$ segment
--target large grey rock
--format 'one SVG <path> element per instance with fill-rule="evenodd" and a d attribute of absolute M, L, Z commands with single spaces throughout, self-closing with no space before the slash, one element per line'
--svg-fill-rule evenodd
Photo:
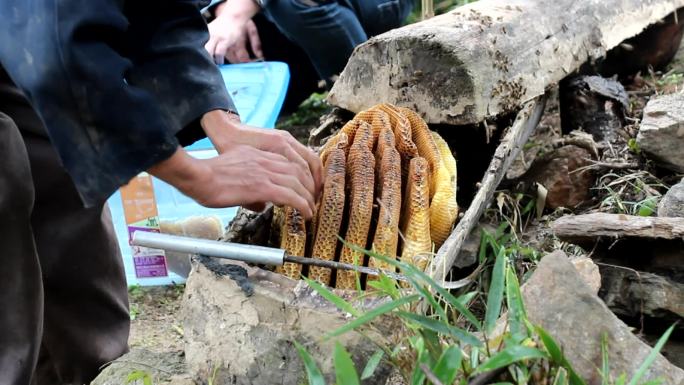
<path fill-rule="evenodd" d="M 374 353 L 376 347 L 357 333 L 348 333 L 336 339 L 324 340 L 326 334 L 350 321 L 349 315 L 341 311 L 313 291 L 302 281 L 295 281 L 268 271 L 247 267 L 240 272 L 241 267 L 234 265 L 206 265 L 195 262 L 187 283 L 182 308 L 186 346 L 186 359 L 190 373 L 197 379 L 207 378 L 216 369 L 215 383 L 225 385 L 298 385 L 306 382 L 305 371 L 293 342 L 300 342 L 316 360 L 329 383 L 334 383 L 332 355 L 335 340 L 341 342 L 351 354 L 358 369 L 362 370 L 369 357 Z M 381 366 L 374 377 L 363 384 L 384 384 L 389 373 L 389 368 Z M 369 333 L 374 338 L 387 338 L 392 327 L 389 323 L 386 336 Z M 364 304 L 368 306 L 377 305 L 379 300 Z"/>
<path fill-rule="evenodd" d="M 195 382 L 187 374 L 183 352 L 168 352 L 162 353 L 154 352 L 141 348 L 134 348 L 130 352 L 109 364 L 90 385 L 121 385 L 129 383 L 128 379 L 131 374 L 135 372 L 141 372 L 149 376 L 153 384 L 160 385 L 195 385 Z M 130 382 L 131 385 L 143 384 L 142 380 Z"/>
<path fill-rule="evenodd" d="M 684 144 L 684 93 L 677 93 L 668 95 L 656 96 L 649 101 L 643 112 L 643 117 L 637 137 L 637 143 L 641 149 L 664 167 L 677 172 L 684 172 L 684 151 L 682 151 Z"/>
<path fill-rule="evenodd" d="M 671 187 L 667 193 L 662 198 L 658 206 L 658 216 L 663 217 L 684 217 L 684 178 L 683 180 Z"/>
<path fill-rule="evenodd" d="M 581 377 L 585 378 L 589 385 L 601 385 L 601 378 L 597 369 L 601 361 L 601 340 L 604 332 L 608 339 L 609 357 L 611 375 L 615 378 L 625 372 L 630 378 L 651 351 L 650 347 L 632 334 L 629 327 L 616 317 L 583 280 L 580 275 L 563 252 L 557 251 L 544 257 L 539 264 L 537 269 L 522 288 L 523 299 L 531 322 L 541 326 L 553 336 L 561 346 L 567 358 Z M 684 370 L 677 368 L 659 354 L 641 381 L 659 378 L 664 379 L 664 384 L 680 385 L 684 384 Z"/>

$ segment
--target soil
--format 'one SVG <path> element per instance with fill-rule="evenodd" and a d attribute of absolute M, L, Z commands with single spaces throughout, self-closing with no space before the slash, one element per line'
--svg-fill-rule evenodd
<path fill-rule="evenodd" d="M 137 286 L 129 288 L 129 296 L 131 319 L 131 328 L 128 345 L 132 348 L 145 348 L 150 351 L 162 353 L 162 352 L 183 351 L 183 341 L 182 337 L 183 331 L 180 316 L 180 306 L 184 289 L 184 285 L 156 287 L 141 287 Z"/>

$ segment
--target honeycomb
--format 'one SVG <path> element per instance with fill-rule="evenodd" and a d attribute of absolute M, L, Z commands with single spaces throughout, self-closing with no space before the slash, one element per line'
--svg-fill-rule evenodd
<path fill-rule="evenodd" d="M 327 174 L 315 217 L 307 227 L 298 211 L 288 207 L 276 209 L 274 225 L 280 228 L 280 244 L 290 255 L 294 255 L 363 265 L 393 271 L 389 265 L 352 249 L 339 241 L 341 236 L 347 244 L 374 251 L 379 254 L 404 261 L 424 270 L 430 262 L 434 252 L 443 244 L 455 224 L 459 210 L 456 200 L 456 161 L 446 142 L 436 132 L 430 131 L 424 120 L 413 110 L 388 104 L 380 104 L 358 114 L 324 144 L 319 153 Z M 328 268 L 309 266 L 308 277 L 340 289 L 350 289 L 356 286 L 357 273 L 353 271 L 332 271 Z M 298 278 L 302 271 L 301 266 L 287 264 L 276 271 L 292 278 Z"/>

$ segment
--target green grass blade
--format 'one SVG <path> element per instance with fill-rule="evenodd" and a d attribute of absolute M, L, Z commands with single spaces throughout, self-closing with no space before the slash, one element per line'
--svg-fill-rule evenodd
<path fill-rule="evenodd" d="M 411 381 L 411 385 L 423 385 L 426 379 L 426 375 L 420 367 L 420 363 L 427 364 L 429 354 L 424 350 L 420 352 L 417 362 L 419 362 L 415 366 L 412 375 Z"/>
<path fill-rule="evenodd" d="M 397 286 L 397 281 L 383 274 L 379 275 L 377 280 L 371 280 L 367 281 L 367 285 L 377 290 L 381 293 L 386 295 L 393 299 L 401 298 L 401 294 Z"/>
<path fill-rule="evenodd" d="M 466 293 L 458 297 L 457 296 L 457 300 L 463 307 L 468 306 L 468 305 L 478 293 L 477 291 L 471 291 L 473 292 Z"/>
<path fill-rule="evenodd" d="M 314 360 L 308 352 L 302 345 L 295 341 L 294 340 L 294 344 L 304 365 L 308 380 L 308 385 L 325 385 L 325 380 L 320 370 Z"/>
<path fill-rule="evenodd" d="M 351 314 L 356 317 L 360 316 L 362 313 L 351 305 L 349 302 L 340 297 L 335 294 L 330 290 L 323 285 L 316 281 L 310 279 L 306 277 L 302 277 L 310 287 L 327 300 L 332 303 L 336 306 L 341 310 Z"/>
<path fill-rule="evenodd" d="M 375 371 L 379 365 L 384 355 L 384 350 L 379 349 L 372 355 L 366 364 L 361 376 L 361 380 L 365 380 L 372 377 Z"/>
<path fill-rule="evenodd" d="M 461 350 L 458 346 L 452 345 L 445 350 L 433 368 L 433 372 L 443 384 L 453 384 L 454 381 L 458 373 L 461 368 L 462 354 Z"/>
<path fill-rule="evenodd" d="M 388 313 L 401 306 L 414 302 L 420 298 L 418 294 L 414 294 L 409 296 L 400 298 L 383 304 L 361 315 L 352 321 L 335 330 L 326 336 L 328 338 L 338 336 L 355 329 L 363 325 L 384 314 Z"/>
<path fill-rule="evenodd" d="M 516 341 L 521 341 L 528 336 L 524 327 L 524 321 L 526 318 L 526 314 L 518 280 L 514 270 L 510 265 L 506 267 L 506 297 L 508 309 L 508 315 L 509 329 L 511 333 Z"/>
<path fill-rule="evenodd" d="M 641 385 L 661 385 L 664 383 L 664 379 L 660 378 L 657 378 L 657 379 L 646 381 L 648 382 L 641 383 Z"/>
<path fill-rule="evenodd" d="M 479 357 L 480 349 L 477 347 L 475 347 L 471 349 L 470 358 L 470 367 L 474 369 L 478 367 L 479 365 Z"/>
<path fill-rule="evenodd" d="M 495 264 L 492 273 L 492 277 L 488 293 L 487 305 L 485 317 L 485 331 L 487 335 L 491 334 L 496 326 L 496 322 L 499 318 L 502 306 L 504 289 L 506 258 L 502 249 L 497 255 Z"/>
<path fill-rule="evenodd" d="M 429 276 L 422 271 L 413 266 L 378 254 L 374 252 L 362 249 L 355 245 L 351 244 L 348 246 L 353 250 L 365 253 L 371 257 L 376 258 L 393 266 L 397 267 L 410 279 L 416 280 L 415 277 L 429 285 L 433 289 L 439 293 L 447 303 L 455 308 L 479 330 L 481 330 L 481 323 L 473 313 L 469 310 L 455 297 L 447 290 L 443 288 Z"/>
<path fill-rule="evenodd" d="M 647 370 L 652 365 L 659 353 L 662 348 L 667 341 L 674 330 L 675 326 L 676 325 L 672 325 L 660 338 L 654 347 L 644 361 L 640 366 L 635 374 L 629 382 L 628 385 L 637 385 L 639 380 L 643 377 Z"/>
<path fill-rule="evenodd" d="M 609 366 L 608 343 L 607 333 L 603 333 L 601 337 L 601 354 L 602 358 L 601 373 L 600 373 L 602 380 L 602 385 L 610 385 L 609 382 L 610 375 Z"/>
<path fill-rule="evenodd" d="M 355 280 L 355 285 L 357 292 L 362 293 L 361 280 L 361 276 L 360 272 L 356 271 L 354 272 Z M 354 254 L 353 259 L 353 263 L 355 266 L 359 266 L 359 261 L 358 254 Z"/>
<path fill-rule="evenodd" d="M 539 336 L 552 361 L 566 369 L 569 377 L 569 381 L 571 385 L 586 385 L 585 381 L 575 372 L 572 366 L 566 358 L 559 346 L 553 337 L 541 327 L 534 327 L 534 329 Z"/>
<path fill-rule="evenodd" d="M 404 271 L 404 274 L 410 283 L 433 308 L 444 320 L 448 319 L 444 309 L 437 301 L 431 293 L 426 288 L 419 284 L 416 276 L 413 271 Z M 339 237 L 344 246 L 352 248 L 355 251 L 366 254 L 372 257 L 380 257 L 374 255 L 374 252 L 362 248 L 347 242 L 340 237 Z M 381 261 L 389 261 L 388 257 L 382 255 Z M 394 261 L 401 267 L 402 263 Z"/>
<path fill-rule="evenodd" d="M 482 342 L 475 336 L 471 333 L 459 328 L 437 320 L 419 314 L 404 312 L 398 312 L 398 315 L 404 318 L 414 322 L 425 328 L 429 329 L 445 336 L 451 336 L 462 342 L 475 346 L 482 346 Z"/>
<path fill-rule="evenodd" d="M 521 345 L 512 345 L 505 348 L 501 351 L 497 353 L 486 361 L 475 370 L 475 374 L 494 370 L 508 366 L 514 363 L 529 359 L 538 358 L 545 358 L 548 356 L 539 349 L 528 347 Z"/>
<path fill-rule="evenodd" d="M 567 373 L 565 369 L 561 367 L 562 368 L 559 368 L 557 373 L 552 384 L 553 385 L 569 385 L 567 375 Z"/>
<path fill-rule="evenodd" d="M 343 346 L 338 342 L 336 341 L 334 353 L 334 362 L 336 378 L 336 385 L 360 385 L 360 383 L 356 369 L 352 360 L 349 354 Z"/>
<path fill-rule="evenodd" d="M 421 327 L 418 331 L 422 337 L 424 341 L 425 347 L 429 353 L 430 357 L 430 365 L 434 364 L 439 358 L 443 352 L 443 345 L 439 333 L 427 328 Z"/>

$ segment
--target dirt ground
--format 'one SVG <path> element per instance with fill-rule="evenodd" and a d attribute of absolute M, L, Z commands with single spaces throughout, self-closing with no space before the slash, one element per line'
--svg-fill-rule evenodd
<path fill-rule="evenodd" d="M 183 331 L 179 313 L 183 293 L 184 285 L 156 287 L 129 287 L 129 296 L 131 320 L 131 330 L 129 338 L 129 347 L 143 347 L 155 352 L 183 351 L 183 343 L 182 339 Z"/>

